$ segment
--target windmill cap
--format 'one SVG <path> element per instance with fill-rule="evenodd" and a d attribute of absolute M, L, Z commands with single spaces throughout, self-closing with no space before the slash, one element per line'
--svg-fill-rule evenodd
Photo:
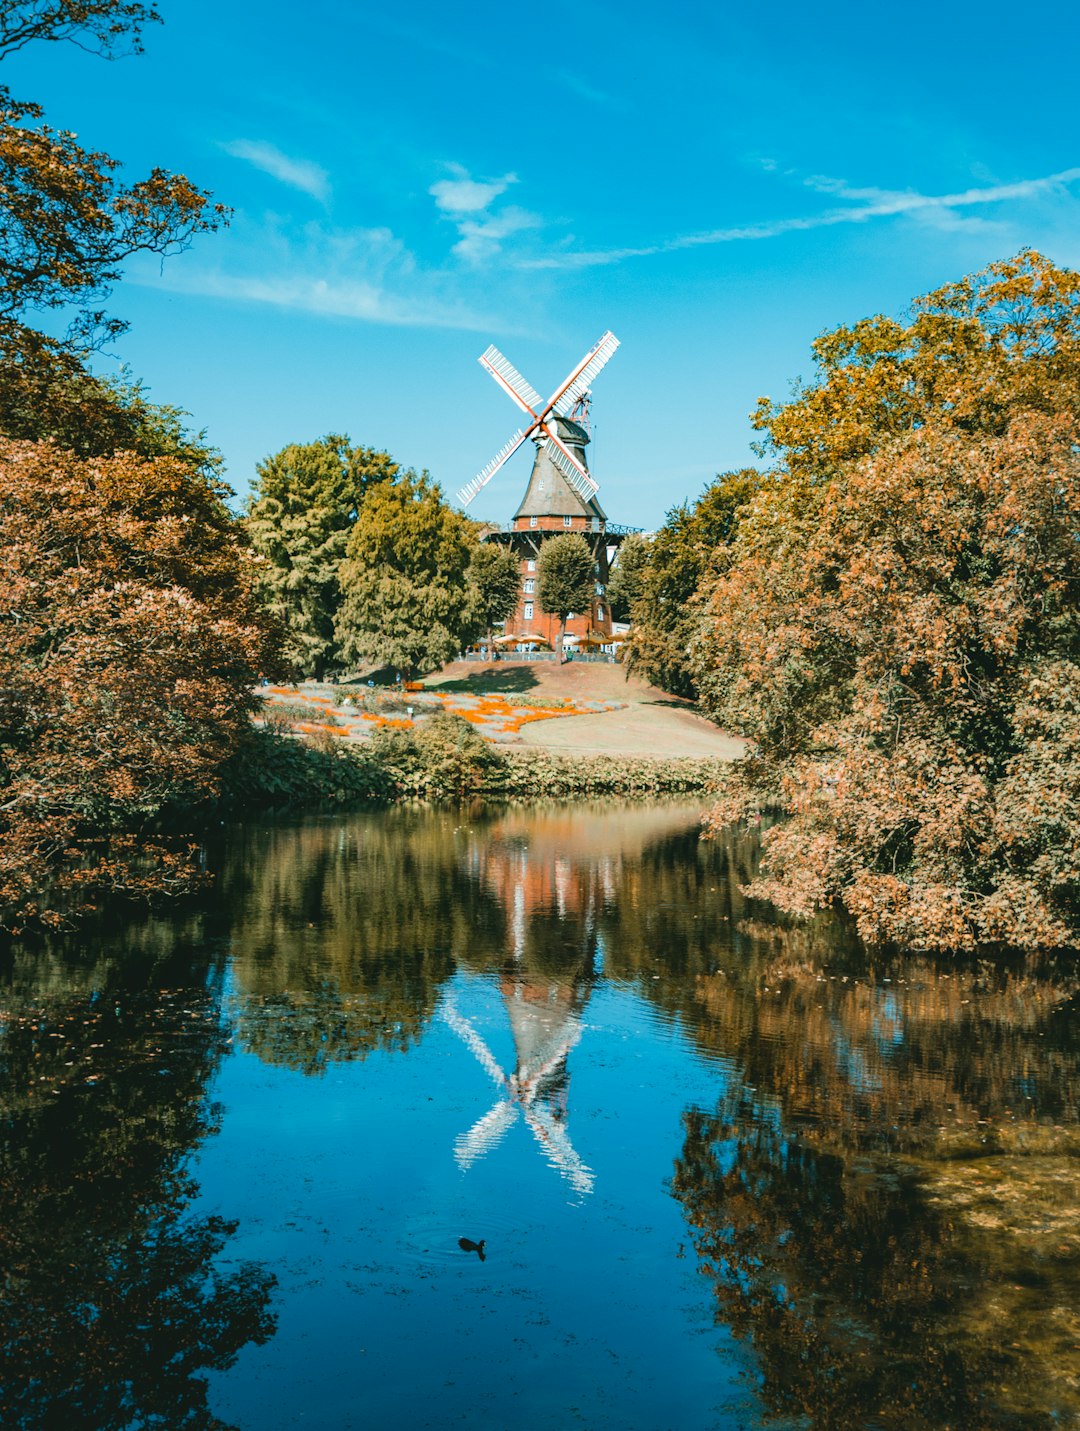
<path fill-rule="evenodd" d="M 591 441 L 588 431 L 580 424 L 573 419 L 555 414 L 556 430 L 560 438 L 569 444 L 583 447 Z"/>

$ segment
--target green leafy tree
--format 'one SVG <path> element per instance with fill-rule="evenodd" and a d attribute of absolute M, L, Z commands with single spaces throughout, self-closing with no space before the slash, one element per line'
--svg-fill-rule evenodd
<path fill-rule="evenodd" d="M 338 574 L 343 597 L 334 629 L 345 660 L 393 665 L 405 675 L 435 668 L 453 658 L 477 633 L 478 625 L 468 589 L 468 575 L 475 545 L 475 525 L 447 504 L 439 488 L 428 475 L 407 471 L 376 485 L 368 492 L 348 540 L 347 554 Z"/>
<path fill-rule="evenodd" d="M 629 613 L 632 624 L 626 655 L 627 666 L 666 690 L 693 699 L 698 693 L 689 651 L 701 628 L 702 614 L 695 598 L 706 574 L 723 564 L 740 512 L 762 479 L 752 468 L 718 476 L 692 506 L 684 503 L 670 510 L 661 529 L 641 549 L 630 551 Z"/>
<path fill-rule="evenodd" d="M 333 627 L 341 604 L 339 573 L 349 538 L 368 489 L 393 477 L 400 469 L 387 453 L 368 447 L 353 447 L 347 437 L 331 434 L 312 443 L 289 445 L 259 465 L 244 524 L 254 550 L 262 558 L 257 585 L 262 600 L 285 629 L 285 655 L 304 675 L 320 677 L 342 658 Z"/>
<path fill-rule="evenodd" d="M 643 592 L 649 565 L 649 538 L 640 534 L 631 534 L 618 547 L 614 564 L 609 573 L 606 592 L 613 620 L 625 622 L 630 620 L 632 605 Z"/>
<path fill-rule="evenodd" d="M 818 341 L 821 379 L 766 419 L 775 449 L 785 461 L 740 519 L 727 566 L 706 584 L 706 623 L 694 654 L 704 702 L 713 717 L 756 743 L 713 816 L 717 824 L 769 803 L 792 816 L 768 834 L 759 892 L 797 914 L 840 902 L 868 941 L 953 951 L 997 943 L 1033 948 L 1080 943 L 1080 561 L 1080 468 L 1076 456 L 1080 399 L 1080 277 L 1024 253 L 918 301 L 909 327 L 878 318 Z"/>
<path fill-rule="evenodd" d="M 517 606 L 520 592 L 520 573 L 517 559 L 511 550 L 491 542 L 483 542 L 473 550 L 468 577 L 477 624 L 486 636 L 489 652 L 492 648 L 494 626 L 512 616 Z"/>
<path fill-rule="evenodd" d="M 560 624 L 557 642 L 557 654 L 560 661 L 563 657 L 563 643 L 567 619 L 572 612 L 588 610 L 593 596 L 595 579 L 594 558 L 586 541 L 578 533 L 568 533 L 544 541 L 537 562 L 537 593 L 542 610 L 556 616 Z"/>

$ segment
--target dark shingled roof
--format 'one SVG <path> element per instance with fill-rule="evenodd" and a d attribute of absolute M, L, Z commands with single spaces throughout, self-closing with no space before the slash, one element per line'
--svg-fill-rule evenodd
<path fill-rule="evenodd" d="M 527 490 L 515 514 L 515 520 L 523 517 L 566 516 L 606 519 L 606 515 L 595 496 L 587 499 L 576 492 L 553 462 L 546 447 L 538 449 Z M 585 430 L 576 423 L 564 418 L 556 418 L 558 434 L 578 459 L 587 466 L 584 448 L 589 439 Z"/>

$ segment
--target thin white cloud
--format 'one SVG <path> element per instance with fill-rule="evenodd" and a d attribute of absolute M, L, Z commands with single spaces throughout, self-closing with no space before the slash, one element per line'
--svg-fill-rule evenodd
<path fill-rule="evenodd" d="M 618 109 L 623 107 L 620 101 L 606 92 L 590 84 L 578 75 L 568 70 L 557 71 L 556 78 L 562 86 L 578 97 L 599 108 Z"/>
<path fill-rule="evenodd" d="M 530 269 L 576 269 L 613 264 L 632 258 L 647 257 L 696 247 L 773 238 L 792 233 L 847 224 L 857 224 L 899 215 L 911 215 L 925 222 L 940 218 L 944 226 L 955 226 L 956 211 L 976 206 L 1033 199 L 1060 190 L 1080 180 L 1080 166 L 1045 176 L 1004 184 L 976 187 L 950 194 L 926 195 L 913 191 L 891 191 L 872 188 L 854 189 L 840 181 L 818 176 L 806 181 L 809 187 L 849 201 L 849 207 L 831 209 L 815 215 L 768 221 L 682 235 L 651 245 L 584 251 L 568 251 L 520 261 L 518 266 Z"/>
<path fill-rule="evenodd" d="M 329 176 L 326 170 L 312 161 L 293 158 L 287 155 L 270 142 L 240 139 L 224 143 L 220 146 L 232 156 L 248 163 L 281 182 L 325 203 L 329 195 Z"/>
<path fill-rule="evenodd" d="M 510 207 L 495 215 L 486 215 L 476 219 L 462 219 L 458 225 L 460 238 L 451 251 L 459 257 L 475 264 L 492 257 L 500 251 L 503 240 L 517 233 L 537 228 L 541 223 L 539 217 L 526 210 Z"/>
<path fill-rule="evenodd" d="M 504 193 L 509 186 L 517 182 L 517 177 L 512 173 L 504 175 L 500 180 L 474 180 L 461 165 L 452 164 L 447 166 L 455 177 L 435 182 L 428 191 L 434 198 L 437 206 L 443 213 L 455 217 L 459 215 L 480 213 L 487 210 L 494 201 Z"/>
<path fill-rule="evenodd" d="M 232 252 L 222 265 L 211 269 L 188 261 L 165 266 L 135 259 L 129 269 L 129 282 L 190 295 L 386 325 L 486 331 L 499 325 L 491 312 L 474 308 L 453 275 L 437 270 L 420 270 L 413 253 L 387 228 L 340 230 L 313 223 L 299 230 L 270 221 L 257 225 L 241 217 L 224 240 Z"/>

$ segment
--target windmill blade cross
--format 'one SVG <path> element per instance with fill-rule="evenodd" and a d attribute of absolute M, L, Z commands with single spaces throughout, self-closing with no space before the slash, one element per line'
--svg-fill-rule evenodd
<path fill-rule="evenodd" d="M 560 438 L 549 420 L 553 413 L 566 418 L 620 345 L 614 334 L 608 330 L 555 390 L 547 402 L 543 402 L 540 395 L 494 345 L 489 345 L 478 361 L 529 420 L 479 473 L 456 493 L 457 500 L 466 507 L 528 436 L 535 436 L 539 443 L 550 446 L 549 456 L 574 490 L 588 501 L 598 490 L 599 484 Z"/>

